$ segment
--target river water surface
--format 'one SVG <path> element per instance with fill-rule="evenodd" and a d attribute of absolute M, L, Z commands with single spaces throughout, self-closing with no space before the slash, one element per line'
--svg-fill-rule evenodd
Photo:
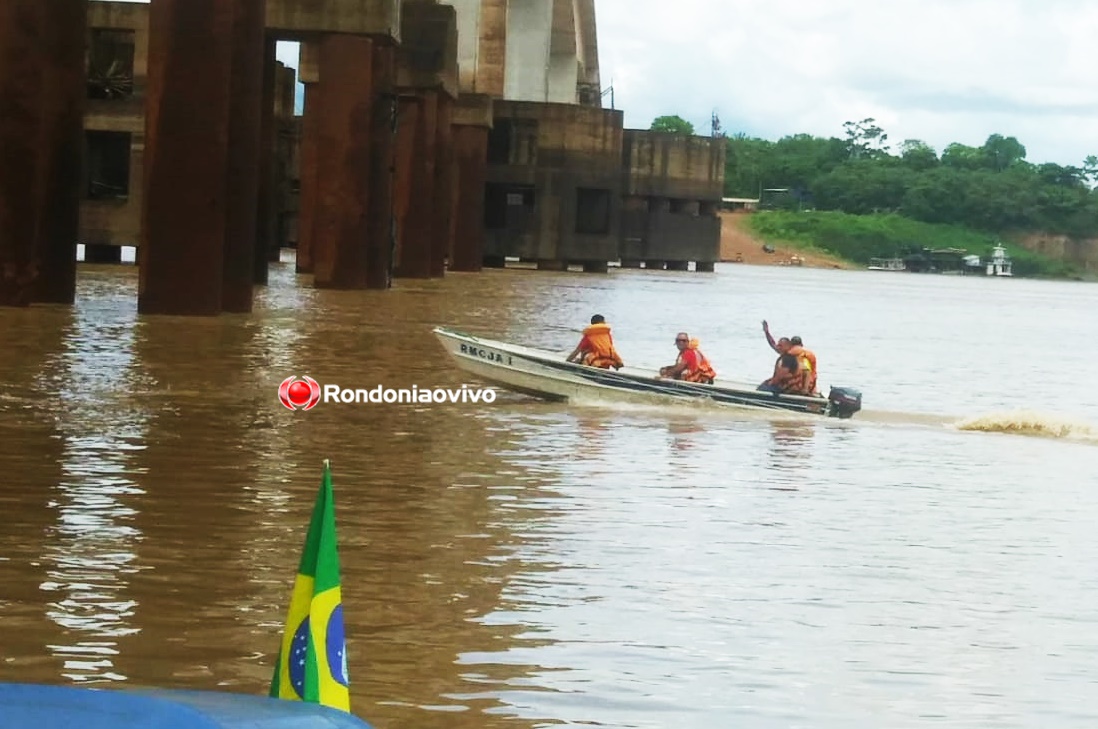
<path fill-rule="evenodd" d="M 353 711 L 380 729 L 586 726 L 676 729 L 726 727 L 1098 727 L 1098 390 L 1092 383 L 1098 287 L 1088 284 L 724 265 L 714 274 L 614 270 L 607 276 L 510 270 L 398 284 L 389 292 L 320 292 L 285 263 L 277 264 L 251 315 L 201 319 L 137 317 L 133 268 L 81 266 L 76 306 L 0 311 L 0 619 L 0 679 L 100 686 L 160 686 L 266 693 L 323 459 L 331 459 L 336 492 Z M 659 366 L 673 361 L 676 331 L 696 336 L 722 379 L 761 381 L 774 363 L 759 326 L 766 317 L 777 336 L 799 334 L 819 356 L 822 383 L 860 387 L 866 410 L 844 422 L 708 409 L 548 404 L 504 392 L 491 404 L 331 404 L 293 413 L 277 402 L 278 383 L 301 374 L 349 388 L 476 385 L 447 361 L 429 329 L 440 324 L 565 353 L 593 312 L 605 314 L 628 364 Z"/>

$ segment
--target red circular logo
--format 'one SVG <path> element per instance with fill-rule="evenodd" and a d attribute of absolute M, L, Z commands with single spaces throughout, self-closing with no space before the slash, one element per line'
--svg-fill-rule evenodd
<path fill-rule="evenodd" d="M 283 381 L 279 388 L 279 400 L 287 408 L 293 410 L 308 410 L 314 407 L 319 401 L 321 394 L 321 389 L 318 383 L 310 377 L 306 376 L 301 378 L 290 377 Z"/>

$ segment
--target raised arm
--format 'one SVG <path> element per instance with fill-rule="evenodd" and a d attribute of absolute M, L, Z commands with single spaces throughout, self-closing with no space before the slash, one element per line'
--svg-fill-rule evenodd
<path fill-rule="evenodd" d="M 767 321 L 763 319 L 762 324 L 763 330 L 766 337 L 769 345 L 776 353 L 780 353 L 775 340 L 770 333 Z"/>

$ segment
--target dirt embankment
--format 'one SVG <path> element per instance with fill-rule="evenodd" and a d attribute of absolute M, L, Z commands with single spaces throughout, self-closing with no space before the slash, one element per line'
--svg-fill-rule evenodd
<path fill-rule="evenodd" d="M 818 268 L 831 268 L 850 269 L 858 266 L 835 257 L 778 245 L 770 247 L 771 251 L 764 249 L 765 242 L 755 237 L 746 224 L 748 213 L 722 211 L 720 215 L 721 221 L 721 236 L 720 259 L 725 262 L 737 262 L 753 265 L 795 265 Z"/>
<path fill-rule="evenodd" d="M 1074 264 L 1088 271 L 1098 270 L 1098 239 L 1074 239 L 1065 235 L 1035 232 L 1024 232 L 1010 235 L 1010 239 L 1028 250 L 1059 260 Z"/>

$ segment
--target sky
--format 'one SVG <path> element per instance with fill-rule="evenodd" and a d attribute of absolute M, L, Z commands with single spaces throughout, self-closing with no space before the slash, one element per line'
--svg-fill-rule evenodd
<path fill-rule="evenodd" d="M 658 115 L 678 115 L 693 123 L 697 134 L 709 134 L 712 114 L 717 111 L 723 131 L 774 140 L 796 133 L 844 137 L 843 122 L 874 118 L 894 146 L 907 139 L 921 139 L 940 153 L 951 142 L 980 146 L 992 133 L 1015 137 L 1026 147 L 1029 162 L 1080 166 L 1087 155 L 1098 155 L 1098 2 L 1092 0 L 812 0 L 596 0 L 601 78 L 604 89 L 613 86 L 614 107 L 624 110 L 626 128 L 647 128 Z M 279 44 L 279 59 L 296 68 L 296 44 Z"/>
<path fill-rule="evenodd" d="M 626 128 L 647 128 L 655 116 L 678 114 L 694 124 L 696 133 L 709 134 L 712 112 L 717 111 L 723 131 L 775 140 L 794 133 L 844 137 L 843 122 L 874 118 L 894 144 L 918 138 L 941 152 L 951 142 L 979 146 L 993 133 L 1016 137 L 1026 148 L 1029 162 L 1080 166 L 1087 155 L 1098 155 L 1098 3 L 1093 0 L 786 0 L 779 2 L 726 0 L 596 0 L 602 86 L 614 86 L 615 107 L 624 109 Z"/>

